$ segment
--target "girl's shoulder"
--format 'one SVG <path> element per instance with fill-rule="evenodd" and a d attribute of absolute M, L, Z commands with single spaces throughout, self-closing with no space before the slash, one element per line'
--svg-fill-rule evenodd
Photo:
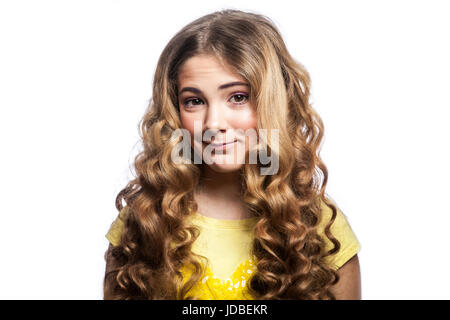
<path fill-rule="evenodd" d="M 326 262 L 336 270 L 338 269 L 360 251 L 361 245 L 356 235 L 351 227 L 349 220 L 335 203 L 334 204 L 337 210 L 335 220 L 331 226 L 330 230 L 332 235 L 340 242 L 340 247 L 337 252 L 325 258 Z M 322 237 L 325 243 L 325 251 L 328 251 L 334 248 L 334 244 L 328 238 L 325 233 L 325 228 L 332 218 L 333 212 L 332 208 L 327 205 L 323 200 L 320 200 L 321 206 L 321 215 L 317 229 L 318 234 Z"/>
<path fill-rule="evenodd" d="M 348 219 L 336 204 L 337 214 L 335 220 L 331 226 L 330 230 L 332 234 L 340 243 L 340 249 L 335 253 L 329 256 L 325 257 L 325 261 L 336 270 L 338 269 L 360 251 L 361 246 L 356 236 L 351 227 Z M 129 215 L 129 207 L 125 206 L 119 213 L 117 217 L 111 225 L 106 235 L 106 237 L 113 246 L 118 246 L 120 243 L 121 237 L 126 220 Z M 327 206 L 323 200 L 320 200 L 321 210 L 317 231 L 325 243 L 324 251 L 328 251 L 334 248 L 334 244 L 328 238 L 325 233 L 326 226 L 332 218 L 333 212 L 331 207 Z"/>
<path fill-rule="evenodd" d="M 120 211 L 117 217 L 113 222 L 110 227 L 106 235 L 106 237 L 113 246 L 118 246 L 120 243 L 120 241 L 124 226 L 125 226 L 125 222 L 129 214 L 129 207 L 125 206 Z"/>

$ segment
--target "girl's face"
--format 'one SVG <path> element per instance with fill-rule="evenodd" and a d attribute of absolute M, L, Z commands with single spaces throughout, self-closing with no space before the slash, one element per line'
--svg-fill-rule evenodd
<path fill-rule="evenodd" d="M 184 129 L 188 130 L 191 136 L 191 144 L 195 153 L 202 156 L 204 162 L 208 159 L 209 165 L 214 171 L 221 172 L 235 171 L 241 168 L 245 161 L 245 156 L 250 144 L 254 142 L 252 134 L 246 140 L 245 131 L 252 128 L 256 134 L 256 117 L 255 108 L 249 100 L 250 94 L 250 88 L 247 82 L 229 68 L 224 68 L 213 55 L 197 55 L 184 62 L 179 71 L 177 80 L 179 109 L 181 122 Z M 197 133 L 201 135 L 201 142 L 194 138 L 194 122 L 196 123 Z M 224 146 L 220 144 L 218 148 L 213 148 L 213 143 L 230 143 Z M 212 136 L 204 135 L 207 130 Z"/>

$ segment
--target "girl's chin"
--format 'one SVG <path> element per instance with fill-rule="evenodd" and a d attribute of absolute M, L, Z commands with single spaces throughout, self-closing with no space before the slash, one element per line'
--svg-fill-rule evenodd
<path fill-rule="evenodd" d="M 240 170 L 243 166 L 245 164 L 221 164 L 214 163 L 210 164 L 205 164 L 214 171 L 222 173 L 233 172 Z"/>

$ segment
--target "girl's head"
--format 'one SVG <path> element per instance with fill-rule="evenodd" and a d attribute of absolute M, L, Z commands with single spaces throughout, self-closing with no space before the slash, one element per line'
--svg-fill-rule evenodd
<path fill-rule="evenodd" d="M 245 132 L 250 129 L 256 132 L 256 111 L 252 101 L 250 101 L 250 86 L 245 79 L 228 66 L 224 66 L 214 55 L 198 54 L 185 61 L 178 71 L 177 81 L 178 95 L 178 105 L 182 127 L 188 130 L 190 135 L 195 152 L 211 160 L 206 162 L 214 170 L 224 172 L 233 171 L 239 169 L 245 161 L 245 156 L 249 148 L 250 142 L 246 139 Z M 204 152 L 210 141 L 228 143 L 225 149 L 220 151 Z M 195 124 L 200 127 L 199 133 L 203 136 L 203 140 L 194 140 L 195 134 Z M 204 132 L 210 132 L 212 140 Z"/>
<path fill-rule="evenodd" d="M 309 79 L 305 70 L 292 59 L 287 50 L 279 31 L 269 19 L 261 15 L 235 10 L 224 10 L 207 15 L 196 20 L 185 27 L 172 38 L 161 54 L 155 74 L 153 92 L 153 117 L 161 120 L 172 130 L 183 128 L 189 131 L 195 153 L 202 155 L 206 146 L 205 141 L 194 141 L 194 121 L 201 125 L 202 140 L 209 142 L 213 139 L 203 136 L 206 130 L 216 134 L 214 141 L 229 142 L 237 140 L 236 144 L 227 148 L 221 156 L 213 151 L 212 157 L 215 163 L 211 165 L 214 170 L 227 171 L 239 169 L 242 163 L 250 163 L 249 159 L 244 159 L 256 141 L 253 134 L 244 135 L 250 129 L 258 135 L 260 129 L 266 129 L 267 137 L 259 135 L 261 145 L 275 152 L 287 171 L 293 160 L 292 134 L 298 134 L 302 126 L 300 119 L 308 120 L 307 110 L 300 105 L 305 103 L 309 92 Z M 271 135 L 273 129 L 277 130 L 277 146 L 273 146 Z M 244 84 L 220 89 L 221 86 L 233 82 L 240 82 Z M 216 164 L 227 161 L 233 165 Z M 289 102 L 295 99 L 296 104 Z"/>
<path fill-rule="evenodd" d="M 324 262 L 323 257 L 339 250 L 339 243 L 327 229 L 326 235 L 336 246 L 330 253 L 323 252 L 323 240 L 317 233 L 317 225 L 321 216 L 320 199 L 333 208 L 333 216 L 327 228 L 331 226 L 336 216 L 336 209 L 324 194 L 328 171 L 318 155 L 323 132 L 323 123 L 309 103 L 310 78 L 303 66 L 291 57 L 276 26 L 266 16 L 237 10 L 222 10 L 202 17 L 187 25 L 170 40 L 159 58 L 153 82 L 153 97 L 141 124 L 143 151 L 136 156 L 134 165 L 137 176 L 116 197 L 117 210 L 123 209 L 123 200 L 130 209 L 130 216 L 126 222 L 121 244 L 113 250 L 119 264 L 105 277 L 105 298 L 187 298 L 189 289 L 201 278 L 201 265 L 191 248 L 200 230 L 186 224 L 186 216 L 198 207 L 193 195 L 199 181 L 202 167 L 192 163 L 174 163 L 171 156 L 180 139 L 172 134 L 177 129 L 187 129 L 193 138 L 195 121 L 201 122 L 202 132 L 212 130 L 220 142 L 238 141 L 235 147 L 246 146 L 236 152 L 237 158 L 234 164 L 216 163 L 230 156 L 213 154 L 212 170 L 227 172 L 242 169 L 242 199 L 249 212 L 259 218 L 255 228 L 252 252 L 258 259 L 257 270 L 248 284 L 253 295 L 260 299 L 321 299 L 334 298 L 329 288 L 337 279 L 337 273 Z M 250 141 L 244 138 L 240 129 L 266 129 L 267 135 L 259 135 L 260 143 L 271 153 L 276 153 L 279 159 L 278 170 L 274 175 L 260 175 L 260 169 L 265 163 L 246 163 L 242 166 L 237 163 L 248 154 Z M 181 285 L 179 267 L 186 264 L 193 264 L 196 270 L 185 284 Z M 192 145 L 196 152 L 201 152 L 206 146 L 193 140 Z M 271 136 L 272 129 L 279 131 L 276 146 Z"/>

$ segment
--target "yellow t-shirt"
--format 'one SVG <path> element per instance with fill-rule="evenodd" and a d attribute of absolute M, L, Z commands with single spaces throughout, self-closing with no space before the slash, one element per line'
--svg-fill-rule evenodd
<path fill-rule="evenodd" d="M 192 251 L 207 257 L 208 261 L 202 280 L 189 291 L 189 295 L 195 295 L 203 300 L 248 300 L 253 299 L 247 290 L 246 285 L 256 268 L 256 258 L 250 254 L 253 237 L 253 229 L 258 219 L 257 217 L 237 220 L 228 220 L 206 217 L 194 211 L 189 217 L 190 222 L 198 226 L 201 231 L 199 236 L 193 244 Z M 338 253 L 325 258 L 326 262 L 336 270 L 361 250 L 361 246 L 342 211 L 338 208 L 336 219 L 331 228 L 332 234 L 340 241 L 341 247 Z M 120 211 L 117 218 L 112 224 L 106 236 L 112 245 L 117 246 L 120 242 L 121 234 L 128 211 L 128 206 Z M 324 229 L 331 217 L 333 211 L 322 202 L 322 217 L 318 227 L 319 234 L 323 235 L 326 243 L 325 250 L 333 249 L 333 245 L 324 234 Z M 183 284 L 193 271 L 189 267 L 185 266 L 180 269 L 183 275 Z"/>

